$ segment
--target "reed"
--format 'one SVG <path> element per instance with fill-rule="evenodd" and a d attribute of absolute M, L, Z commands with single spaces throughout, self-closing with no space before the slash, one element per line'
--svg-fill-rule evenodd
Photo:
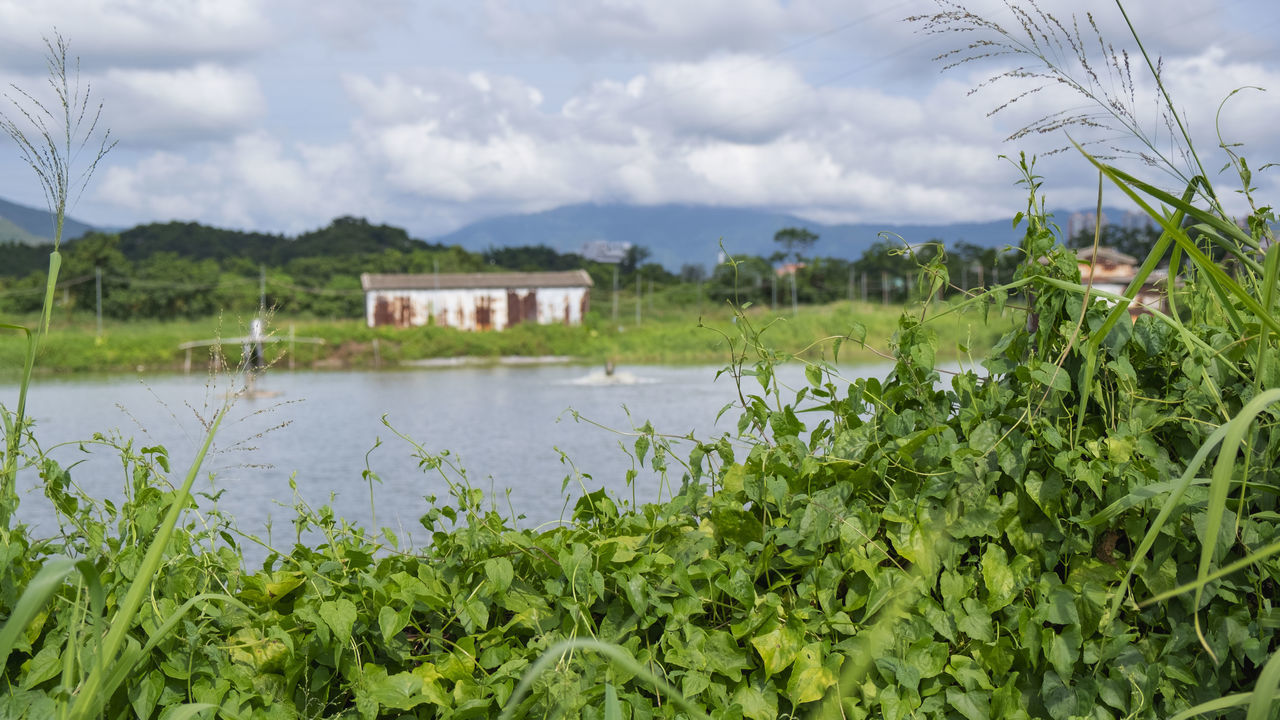
<path fill-rule="evenodd" d="M 235 598 L 217 592 L 194 596 L 163 619 L 143 646 L 129 636 L 137 624 L 142 603 L 150 593 L 180 517 L 190 504 L 191 488 L 226 410 L 225 403 L 210 423 L 203 443 L 156 529 L 123 598 L 108 608 L 97 558 L 48 557 L 17 600 L 0 631 L 0 669 L 5 666 L 16 645 L 54 597 L 67 592 L 67 579 L 79 577 L 71 597 L 77 608 L 62 651 L 62 692 L 56 706 L 56 717 L 77 720 L 99 717 L 106 703 L 133 670 L 160 643 L 175 632 L 180 622 L 197 604 L 219 601 L 243 607 Z M 54 290 L 61 261 L 59 250 L 66 213 L 113 145 L 109 131 L 97 132 L 102 106 L 91 104 L 89 87 L 79 82 L 78 60 L 71 60 L 67 40 L 58 34 L 46 40 L 49 83 L 56 105 L 15 86 L 5 96 L 21 119 L 0 112 L 0 128 L 17 144 L 21 157 L 32 168 L 43 189 L 54 224 L 54 248 L 51 252 L 43 307 L 35 327 L 4 322 L 0 327 L 24 333 L 27 342 L 16 410 L 12 414 L 0 407 L 6 437 L 3 470 L 0 474 L 0 523 L 10 543 L 17 503 L 16 482 L 27 426 L 26 399 L 40 345 L 50 330 Z M 190 702 L 183 707 L 186 714 L 215 706 Z M 84 168 L 74 166 L 87 147 L 92 153 Z M 48 462 L 36 448 L 33 464 L 48 468 Z"/>
<path fill-rule="evenodd" d="M 78 59 L 70 59 L 67 41 L 56 33 L 52 39 L 46 38 L 48 82 L 54 100 L 44 101 L 15 85 L 3 96 L 12 109 L 0 112 L 0 129 L 16 143 L 21 157 L 34 172 L 41 186 L 54 223 L 54 246 L 50 256 L 44 300 L 40 318 L 34 328 L 8 323 L 0 324 L 2 328 L 25 333 L 26 349 L 16 409 L 12 416 L 4 413 L 6 442 L 3 468 L 0 472 L 0 525 L 8 524 L 16 504 L 16 480 L 19 446 L 26 427 L 26 399 L 41 341 L 48 332 L 61 257 L 59 250 L 64 222 L 69 204 L 74 204 L 99 163 L 114 145 L 109 132 L 97 133 L 102 106 L 91 104 L 90 87 L 80 83 Z M 82 169 L 73 165 L 87 148 L 93 154 Z"/>

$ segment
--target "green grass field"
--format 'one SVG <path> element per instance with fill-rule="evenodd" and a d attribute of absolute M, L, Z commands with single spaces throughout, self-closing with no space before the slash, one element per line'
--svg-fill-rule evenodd
<path fill-rule="evenodd" d="M 266 353 L 272 362 L 302 368 L 330 369 L 384 367 L 421 359 L 464 357 L 496 360 L 504 356 L 568 356 L 584 363 L 603 363 L 684 364 L 728 362 L 729 339 L 738 337 L 732 307 L 704 303 L 701 310 L 668 306 L 646 311 L 637 325 L 633 305 L 622 312 L 614 324 L 607 308 L 591 312 L 582 327 L 521 325 L 505 331 L 469 332 L 449 328 L 369 329 L 362 320 L 340 320 L 271 316 L 268 330 L 279 339 Z M 37 368 L 44 373 L 89 372 L 182 371 L 186 354 L 178 345 L 188 341 L 235 337 L 245 334 L 250 317 L 226 316 L 174 321 L 105 321 L 102 336 L 98 336 L 93 315 L 55 312 L 51 333 L 42 346 Z M 840 302 L 827 305 L 801 307 L 794 318 L 788 310 L 775 313 L 766 308 L 748 308 L 743 315 L 778 349 L 808 357 L 831 356 L 833 338 L 849 336 L 859 324 L 865 328 L 867 347 L 845 340 L 840 350 L 841 362 L 876 362 L 888 350 L 903 306 Z M 962 345 L 977 353 L 990 345 L 1007 324 L 997 321 L 987 324 L 978 311 L 946 316 L 943 322 L 931 323 L 939 337 L 939 355 L 955 357 Z M 19 371 L 24 350 L 23 334 L 11 331 L 0 335 L 0 375 Z M 192 354 L 192 369 L 203 369 L 210 362 L 211 350 L 195 349 Z M 287 342 L 291 330 L 295 336 L 323 338 L 323 346 Z M 229 362 L 239 362 L 241 348 L 232 344 L 222 349 Z M 17 324 L 33 327 L 37 318 L 17 318 Z M 931 306 L 925 318 L 943 311 Z"/>

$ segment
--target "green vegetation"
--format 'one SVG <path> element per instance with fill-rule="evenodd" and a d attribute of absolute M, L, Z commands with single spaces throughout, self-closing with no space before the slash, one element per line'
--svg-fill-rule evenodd
<path fill-rule="evenodd" d="M 639 507 L 570 475 L 577 499 L 565 521 L 550 529 L 521 529 L 450 463 L 404 437 L 423 468 L 449 481 L 449 499 L 427 498 L 421 520 L 431 544 L 411 551 L 392 531 L 350 527 L 329 508 L 298 507 L 297 528 L 320 530 L 323 542 L 272 551 L 261 568 L 243 568 L 240 537 L 220 517 L 197 514 L 189 490 L 204 451 L 174 484 L 165 449 L 94 437 L 85 446 L 120 455 L 127 488 L 125 503 L 108 504 L 79 492 L 67 467 L 25 432 L 22 413 L 3 412 L 7 437 L 0 554 L 0 715 L 18 717 L 321 717 L 848 718 L 1184 718 L 1227 711 L 1255 720 L 1271 717 L 1280 694 L 1280 619 L 1275 606 L 1280 568 L 1280 312 L 1280 248 L 1270 234 L 1271 209 L 1257 204 L 1244 230 L 1222 212 L 1205 177 L 1194 175 L 1182 196 L 1165 192 L 1081 151 L 1108 182 L 1149 209 L 1163 231 L 1132 286 L 1117 296 L 1083 285 L 1073 253 L 1056 242 L 1031 161 L 1017 163 L 1028 192 L 1022 264 L 1008 282 L 957 304 L 936 301 L 949 272 L 942 257 L 929 258 L 921 275 L 925 301 L 902 312 L 892 339 L 894 369 L 883 379 L 843 379 L 834 367 L 860 336 L 832 340 L 806 364 L 807 387 L 785 394 L 773 375 L 782 354 L 760 318 L 741 312 L 725 340 L 740 394 L 738 432 L 699 440 L 666 437 L 646 423 L 628 439 L 637 466 L 653 470 L 662 481 L 662 501 Z M 967 315 L 1005 312 L 1017 316 L 981 364 L 943 378 L 937 369 L 941 330 Z M 61 522 L 58 536 L 39 540 L 11 519 L 15 467 L 38 471 Z M 1126 305 L 1165 256 L 1188 290 L 1171 311 L 1130 319 Z M 1207 256 L 1209 244 L 1234 259 L 1229 273 Z M 1248 167 L 1228 148 L 1251 199 Z M 1033 298 L 1026 308 L 1006 303 L 1020 293 Z"/>
<path fill-rule="evenodd" d="M 334 369 L 388 367 L 420 359 L 464 357 L 495 360 L 503 356 L 565 356 L 584 363 L 601 363 L 608 359 L 624 363 L 723 363 L 729 354 L 726 336 L 736 336 L 734 311 L 727 303 L 714 305 L 707 299 L 700 315 L 691 301 L 689 311 L 668 303 L 643 312 L 641 324 L 634 324 L 634 294 L 623 294 L 620 322 L 615 325 L 596 310 L 581 327 L 519 325 L 502 332 L 470 332 L 444 327 L 369 329 L 362 320 L 289 319 L 276 314 L 271 319 L 271 331 L 283 341 L 267 346 L 268 361 L 277 367 Z M 178 346 L 185 341 L 246 335 L 249 318 L 220 317 L 172 322 L 143 321 L 110 323 L 102 336 L 97 336 L 94 318 L 81 313 L 54 313 L 53 332 L 41 346 L 40 367 L 44 372 L 171 371 L 182 370 L 187 356 Z M 882 362 L 902 307 L 841 302 L 828 305 L 803 307 L 798 315 L 775 315 L 764 308 L 749 308 L 746 313 L 756 324 L 771 326 L 767 337 L 782 347 L 802 348 L 818 339 L 845 336 L 856 323 L 865 328 L 869 348 L 845 348 L 846 362 Z M 975 316 L 942 329 L 945 358 L 953 358 L 959 345 L 978 352 L 990 346 L 1008 324 Z M 27 347 L 20 336 L 0 335 L 0 368 L 16 367 Z M 193 350 L 192 367 L 200 372 L 211 362 L 210 349 Z M 290 329 L 297 336 L 322 337 L 325 345 L 288 344 Z M 825 346 L 817 343 L 804 357 L 820 358 Z M 221 349 L 236 363 L 240 347 L 226 347 Z"/>
<path fill-rule="evenodd" d="M 223 230 L 185 222 L 140 226 L 115 235 L 92 233 L 68 243 L 58 291 L 62 309 L 95 313 L 100 289 L 102 314 L 108 318 L 174 320 L 206 317 L 220 312 L 244 314 L 257 311 L 263 286 L 267 305 L 283 315 L 354 319 L 364 314 L 364 296 L 359 283 L 359 273 L 429 273 L 587 269 L 595 283 L 592 300 L 597 308 L 611 305 L 614 266 L 543 247 L 502 248 L 474 254 L 456 246 L 433 245 L 410 239 L 403 230 L 348 217 L 335 219 L 330 226 L 292 238 Z M 925 245 L 908 253 L 901 243 L 887 238 L 876 243 L 857 260 L 803 256 L 802 240 L 807 230 L 790 228 L 779 233 L 790 249 L 770 257 L 737 256 L 737 279 L 732 265 L 718 265 L 709 278 L 700 266 L 688 266 L 678 276 L 653 263 L 644 263 L 648 251 L 635 246 L 617 268 L 621 291 L 645 294 L 647 303 L 661 305 L 681 297 L 696 303 L 696 295 L 715 305 L 729 300 L 790 307 L 794 296 L 798 304 L 825 304 L 844 299 L 898 305 L 914 298 L 913 283 L 920 263 L 938 254 L 939 245 Z M 51 249 L 42 246 L 0 245 L 6 263 L 0 270 L 0 311 L 21 315 L 40 311 L 47 274 L 39 270 Z M 1017 255 L 961 242 L 946 254 L 953 281 L 943 292 L 949 296 L 1009 278 Z M 775 267 L 783 258 L 798 264 L 793 291 L 790 274 L 781 277 Z"/>

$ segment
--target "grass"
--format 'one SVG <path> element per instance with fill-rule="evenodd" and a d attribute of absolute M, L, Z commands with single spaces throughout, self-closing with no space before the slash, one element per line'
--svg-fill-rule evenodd
<path fill-rule="evenodd" d="M 292 351 L 296 367 L 333 369 L 374 367 L 375 363 L 374 339 L 378 340 L 377 357 L 386 366 L 426 358 L 472 357 L 496 359 L 503 356 L 568 356 L 585 363 L 672 364 L 721 363 L 730 357 L 726 338 L 736 336 L 734 311 L 728 306 L 707 306 L 702 314 L 669 307 L 645 316 L 638 326 L 630 316 L 615 325 L 608 318 L 592 312 L 580 327 L 522 325 L 503 332 L 466 332 L 451 328 L 369 329 L 363 321 L 273 317 L 271 324 L 275 335 L 286 339 L 291 327 L 296 335 L 324 338 L 324 346 L 297 344 Z M 89 314 L 53 314 L 52 332 L 39 349 L 39 373 L 95 372 L 179 371 L 186 359 L 178 344 L 191 340 L 241 335 L 248 319 L 216 317 L 193 320 L 120 322 L 108 324 L 102 337 L 97 336 L 95 318 Z M 758 327 L 768 326 L 765 337 L 778 347 L 803 348 L 824 338 L 845 336 L 863 327 L 869 348 L 846 342 L 841 351 L 842 363 L 879 362 L 888 351 L 903 307 L 841 302 L 819 306 L 804 306 L 794 318 L 788 312 L 775 314 L 762 307 L 748 308 L 744 313 Z M 1007 326 L 1007 322 L 985 322 L 980 314 L 964 314 L 962 322 L 939 325 L 941 356 L 954 358 L 962 345 L 977 354 L 986 349 Z M 26 346 L 22 337 L 11 335 L 0 336 L 0 368 L 18 367 Z M 287 341 L 273 344 L 267 353 L 277 364 L 287 364 Z M 209 356 L 207 350 L 195 350 L 192 368 L 200 368 Z M 238 348 L 223 348 L 233 359 L 238 356 Z M 819 344 L 807 355 L 816 356 L 826 344 Z"/>

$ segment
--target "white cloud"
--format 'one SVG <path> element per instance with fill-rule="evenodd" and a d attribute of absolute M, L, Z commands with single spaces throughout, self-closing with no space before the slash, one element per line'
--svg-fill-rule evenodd
<path fill-rule="evenodd" d="M 206 159 L 195 160 L 170 152 L 154 152 L 131 166 L 115 165 L 105 168 L 96 195 L 98 200 L 129 208 L 139 216 L 155 220 L 196 220 L 226 227 L 253 228 L 298 232 L 342 214 L 370 214 L 379 207 L 370 196 L 357 159 L 343 148 L 314 148 L 301 145 L 289 146 L 264 133 L 253 131 L 216 146 Z"/>
<path fill-rule="evenodd" d="M 265 113 L 266 103 L 255 77 L 248 72 L 206 63 L 172 70 L 118 69 L 108 71 L 94 87 L 104 104 L 104 121 L 123 142 L 171 142 L 183 139 L 228 136 L 247 129 Z"/>
<path fill-rule="evenodd" d="M 779 24 L 787 14 L 777 0 L 706 0 L 695 3 L 676 3 L 648 0 L 604 0 L 593 4 L 562 0 L 546 3 L 532 3 L 533 7 L 513 7 L 513 3 L 489 0 L 484 5 L 487 33 L 496 44 L 576 57 L 591 57 L 617 53 L 642 56 L 685 57 L 721 50 L 738 51 L 771 47 L 777 43 Z"/>
<path fill-rule="evenodd" d="M 411 14 L 412 2 L 408 0 L 363 0 L 357 3 L 349 0 L 270 0 L 258 0 L 276 20 L 275 25 L 282 35 L 303 38 L 318 34 L 334 47 L 344 50 L 367 50 L 379 42 L 378 35 L 389 27 L 402 26 L 407 23 Z M 285 40 L 278 36 L 277 41 Z"/>
<path fill-rule="evenodd" d="M 323 107 L 339 132 L 305 144 L 290 140 L 288 114 L 313 112 L 299 93 L 296 108 L 266 107 L 272 88 L 246 64 L 189 63 L 164 70 L 121 68 L 103 74 L 103 88 L 127 96 L 126 112 L 147 108 L 139 122 L 125 117 L 120 132 L 141 142 L 150 135 L 168 141 L 164 151 L 123 158 L 104 175 L 102 197 L 149 217 L 177 216 L 289 232 L 350 213 L 404 225 L 423 237 L 489 214 L 536 210 L 581 201 L 746 205 L 792 211 L 811 218 L 892 222 L 985 219 L 1010 214 L 1023 201 L 1015 170 L 997 155 L 1047 151 L 1064 144 L 1062 133 L 1002 143 L 1016 128 L 1049 112 L 1081 106 L 1081 99 L 1056 86 L 1024 99 L 993 118 L 986 113 L 1022 86 L 967 92 L 1001 67 L 991 63 L 941 74 L 911 42 L 921 42 L 911 26 L 896 21 L 921 3 L 910 0 L 854 16 L 832 0 L 673 3 L 621 0 L 582 4 L 550 0 L 518 5 L 492 2 L 476 13 L 495 19 L 493 34 L 522 33 L 523 48 L 572 57 L 627 56 L 626 63 L 578 64 L 577 84 L 550 77 L 562 61 L 535 61 L 519 47 L 490 62 L 404 64 L 402 49 L 373 63 L 343 67 L 341 74 L 322 79 L 336 96 Z M 1204 150 L 1216 146 L 1212 115 L 1223 94 L 1236 85 L 1261 84 L 1280 90 L 1277 64 L 1244 57 L 1237 46 L 1209 45 L 1165 60 L 1166 75 Z M 1248 93 L 1233 102 L 1223 124 L 1230 138 L 1247 141 L 1255 165 L 1277 158 L 1270 120 L 1280 109 L 1273 93 Z M 1040 161 L 1051 206 L 1091 204 L 1097 177 L 1079 155 L 1067 153 Z M 335 4 L 306 21 L 313 27 L 357 21 Z M 370 27 L 408 11 L 389 0 Z M 887 58 L 893 82 L 862 71 Z M 1148 110 L 1155 91 L 1139 87 L 1138 103 Z M 200 137 L 202 150 L 180 149 L 187 137 Z M 1117 21 L 1098 11 L 1106 34 Z M 273 120 L 270 131 L 253 129 L 265 116 Z M 1199 19 L 1200 5 L 1176 5 Z M 1044 7 L 1066 8 L 1065 0 L 1048 0 Z"/>
<path fill-rule="evenodd" d="M 199 59 L 235 56 L 265 47 L 272 40 L 272 29 L 264 11 L 265 0 L 40 0 L 0 0 L 0 16 L 6 20 L 0 26 L 0 62 L 35 69 L 43 67 L 41 38 L 50 36 L 55 29 L 70 42 L 72 52 L 95 65 L 187 63 Z"/>

